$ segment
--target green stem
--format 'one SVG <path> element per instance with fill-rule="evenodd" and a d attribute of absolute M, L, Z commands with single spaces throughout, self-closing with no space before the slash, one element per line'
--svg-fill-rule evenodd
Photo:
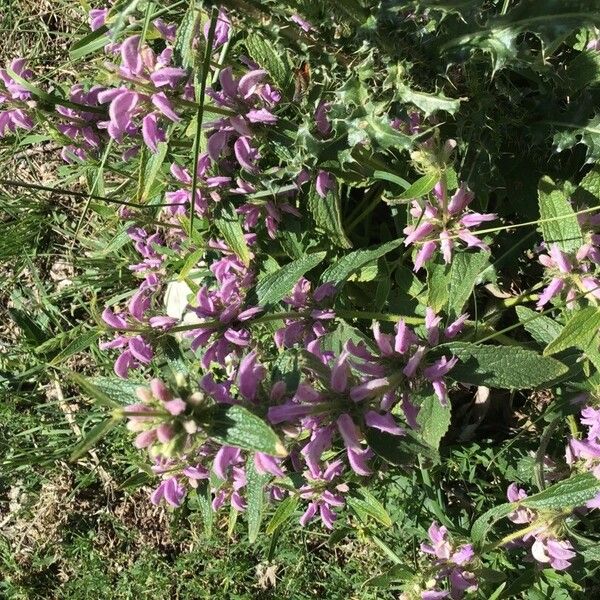
<path fill-rule="evenodd" d="M 200 146 L 204 108 L 206 86 L 210 67 L 210 62 L 218 14 L 217 9 L 213 7 L 207 39 L 200 86 L 196 116 L 196 129 L 193 150 L 193 160 L 192 189 L 190 203 L 189 236 L 193 238 L 195 211 L 196 192 L 198 181 L 198 159 L 200 151 Z"/>

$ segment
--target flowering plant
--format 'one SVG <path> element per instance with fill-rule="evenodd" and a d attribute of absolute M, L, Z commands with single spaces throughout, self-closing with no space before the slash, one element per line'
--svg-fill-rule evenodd
<path fill-rule="evenodd" d="M 570 569 L 587 577 L 595 560 L 600 499 L 600 356 L 598 348 L 600 282 L 598 133 L 584 123 L 578 138 L 565 123 L 576 110 L 585 115 L 599 92 L 575 85 L 586 60 L 598 66 L 598 14 L 588 10 L 561 12 L 564 2 L 550 2 L 557 25 L 548 28 L 534 2 L 500 3 L 370 2 L 354 0 L 334 9 L 330 2 L 264 2 L 180 3 L 97 6 L 88 14 L 92 32 L 72 52 L 98 68 L 92 81 L 54 88 L 36 84 L 35 61 L 16 58 L 0 74 L 0 136 L 23 135 L 36 128 L 59 142 L 67 170 L 110 174 L 99 195 L 94 184 L 89 197 L 116 210 L 94 210 L 121 238 L 122 284 L 114 295 L 99 293 L 101 308 L 94 309 L 104 365 L 110 364 L 114 377 L 97 381 L 72 376 L 86 394 L 117 402 L 102 434 L 124 418 L 140 456 L 140 473 L 151 503 L 171 510 L 200 507 L 206 525 L 229 509 L 231 533 L 240 514 L 254 543 L 269 512 L 269 535 L 285 527 L 372 539 L 394 563 L 385 582 L 401 588 L 401 598 L 516 597 L 526 589 L 544 593 L 553 585 L 578 587 L 566 574 Z M 531 132 L 505 106 L 515 101 L 519 111 L 557 112 Z M 573 81 L 573 95 L 558 87 L 548 96 L 540 80 L 563 74 Z M 551 400 L 535 420 L 516 422 L 517 415 L 534 410 L 539 389 Z M 75 460 L 100 438 L 97 429 L 72 452 Z M 465 448 L 483 449 L 468 465 Z M 479 79 L 491 87 L 486 97 L 477 89 Z M 505 122 L 491 114 L 496 102 Z"/>

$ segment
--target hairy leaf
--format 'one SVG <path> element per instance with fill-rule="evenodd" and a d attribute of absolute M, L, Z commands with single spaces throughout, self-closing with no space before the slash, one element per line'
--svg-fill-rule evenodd
<path fill-rule="evenodd" d="M 452 342 L 438 347 L 447 350 L 459 358 L 459 362 L 450 374 L 454 380 L 475 385 L 481 385 L 506 389 L 521 389 L 536 388 L 565 374 L 568 370 L 566 366 L 557 360 L 540 355 L 532 351 L 513 346 L 505 347 L 486 345 L 479 345 L 461 342 Z"/>
<path fill-rule="evenodd" d="M 284 298 L 303 275 L 318 265 L 326 256 L 326 252 L 319 252 L 305 256 L 290 263 L 260 280 L 256 287 L 256 291 L 259 306 L 275 304 Z"/>

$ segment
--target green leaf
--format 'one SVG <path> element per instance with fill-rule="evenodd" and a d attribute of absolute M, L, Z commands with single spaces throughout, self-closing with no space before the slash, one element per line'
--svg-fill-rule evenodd
<path fill-rule="evenodd" d="M 108 29 L 106 25 L 104 25 L 80 39 L 72 46 L 69 52 L 70 59 L 74 61 L 79 59 L 102 48 L 110 43 L 110 39 L 107 35 Z"/>
<path fill-rule="evenodd" d="M 504 503 L 489 510 L 479 517 L 473 524 L 470 534 L 471 539 L 475 544 L 480 545 L 485 541 L 494 524 L 515 510 L 515 504 L 511 503 Z"/>
<path fill-rule="evenodd" d="M 342 223 L 339 202 L 339 197 L 337 191 L 330 191 L 324 199 L 318 195 L 313 187 L 308 199 L 308 205 L 316 225 L 327 233 L 332 242 L 338 246 L 345 249 L 352 247 L 352 244 L 346 235 Z"/>
<path fill-rule="evenodd" d="M 372 261 L 376 260 L 388 253 L 397 248 L 402 244 L 402 240 L 394 240 L 378 246 L 368 249 L 357 250 L 345 255 L 335 263 L 326 269 L 321 276 L 321 282 L 325 283 L 329 282 L 338 285 L 348 280 L 350 276 Z"/>
<path fill-rule="evenodd" d="M 451 263 L 448 286 L 448 312 L 451 319 L 458 317 L 469 299 L 479 278 L 489 265 L 489 260 L 490 254 L 487 252 L 461 252 L 454 255 Z"/>
<path fill-rule="evenodd" d="M 555 243 L 565 252 L 576 252 L 583 243 L 582 233 L 576 216 L 566 193 L 561 189 L 548 177 L 544 177 L 540 180 L 538 190 L 541 225 L 544 241 L 549 245 Z M 545 219 L 557 219 L 550 221 L 543 222 Z"/>
<path fill-rule="evenodd" d="M 445 264 L 439 256 L 434 260 L 430 261 L 426 266 L 427 274 L 427 306 L 433 309 L 435 313 L 439 312 L 447 305 L 449 298 L 449 274 L 450 266 Z"/>
<path fill-rule="evenodd" d="M 367 114 L 347 122 L 348 130 L 348 144 L 352 147 L 365 144 L 378 146 L 383 149 L 393 148 L 401 150 L 411 148 L 413 141 L 412 137 L 403 133 L 392 127 L 387 116 L 383 116 L 374 114 Z"/>
<path fill-rule="evenodd" d="M 120 421 L 119 419 L 109 418 L 93 426 L 90 431 L 86 434 L 84 438 L 73 447 L 69 460 L 74 461 L 81 457 L 111 431 Z"/>
<path fill-rule="evenodd" d="M 432 172 L 423 176 L 410 185 L 401 195 L 395 198 L 385 199 L 386 203 L 390 205 L 395 205 L 404 203 L 410 200 L 420 198 L 432 191 L 440 179 L 440 172 Z"/>
<path fill-rule="evenodd" d="M 261 68 L 265 69 L 276 84 L 282 89 L 286 88 L 291 78 L 290 73 L 281 56 L 281 51 L 275 48 L 271 41 L 256 33 L 251 33 L 246 37 L 245 44 L 250 56 Z"/>
<path fill-rule="evenodd" d="M 222 444 L 236 447 L 247 450 L 265 453 L 270 455 L 283 457 L 287 455 L 287 451 L 275 433 L 262 419 L 240 405 L 233 405 L 228 407 L 220 406 L 214 407 L 211 414 L 212 419 L 208 427 L 208 434 Z"/>
<path fill-rule="evenodd" d="M 142 385 L 140 382 L 132 381 L 129 379 L 125 380 L 115 377 L 96 376 L 89 379 L 89 383 L 112 400 L 115 406 L 125 406 L 132 403 L 137 400 L 136 395 L 136 390 Z"/>
<path fill-rule="evenodd" d="M 575 192 L 574 196 L 577 201 L 581 200 L 582 204 L 586 204 L 591 207 L 600 205 L 600 165 L 595 165 L 584 177 L 579 184 Z"/>
<path fill-rule="evenodd" d="M 245 239 L 243 230 L 237 214 L 226 215 L 224 212 L 220 217 L 213 220 L 215 225 L 223 237 L 226 243 L 246 267 L 250 264 L 250 253 Z"/>
<path fill-rule="evenodd" d="M 306 256 L 290 263 L 281 268 L 277 271 L 268 275 L 257 284 L 256 288 L 256 292 L 258 299 L 258 304 L 262 306 L 275 304 L 282 300 L 292 289 L 302 276 L 322 262 L 326 255 L 326 252 L 317 252 Z"/>
<path fill-rule="evenodd" d="M 544 355 L 549 356 L 570 348 L 575 347 L 585 351 L 591 346 L 597 347 L 597 337 L 600 326 L 600 310 L 596 307 L 587 307 L 575 313 L 560 333 L 544 350 Z"/>
<path fill-rule="evenodd" d="M 600 481 L 591 473 L 583 473 L 570 477 L 569 479 L 561 481 L 551 486 L 539 493 L 528 497 L 516 504 L 539 510 L 547 510 L 580 507 L 600 493 Z"/>
<path fill-rule="evenodd" d="M 450 425 L 451 417 L 451 408 L 449 403 L 444 407 L 437 396 L 432 395 L 423 399 L 420 405 L 417 421 L 420 427 L 420 434 L 425 442 L 437 450 L 441 440 L 447 432 Z"/>
<path fill-rule="evenodd" d="M 125 490 L 123 489 L 133 488 L 137 489 L 146 485 L 147 485 L 155 479 L 147 473 L 142 471 L 132 475 L 124 480 L 118 487 L 119 490 Z"/>
<path fill-rule="evenodd" d="M 399 84 L 395 92 L 396 98 L 402 102 L 412 104 L 423 111 L 426 118 L 435 112 L 442 111 L 454 114 L 459 110 L 461 99 L 454 99 L 446 97 L 443 93 L 435 94 L 418 91 L 411 88 L 403 84 Z"/>
<path fill-rule="evenodd" d="M 212 508 L 211 503 L 211 494 L 209 482 L 206 480 L 200 482 L 198 487 L 195 491 L 195 495 L 191 495 L 191 509 L 197 509 L 201 515 L 204 532 L 207 537 L 211 536 L 215 512 Z"/>
<path fill-rule="evenodd" d="M 152 153 L 144 166 L 144 175 L 143 188 L 139 202 L 146 202 L 151 196 L 153 186 L 164 162 L 168 151 L 168 142 L 159 142 L 157 146 L 157 153 Z"/>
<path fill-rule="evenodd" d="M 447 350 L 459 358 L 459 362 L 450 373 L 450 377 L 456 381 L 476 385 L 482 385 L 504 389 L 523 389 L 536 388 L 565 374 L 568 370 L 566 366 L 553 358 L 542 356 L 532 351 L 513 346 L 505 347 L 457 342 L 453 342 L 439 346 L 439 350 Z"/>
<path fill-rule="evenodd" d="M 50 365 L 56 366 L 68 358 L 87 349 L 100 338 L 101 332 L 94 330 L 90 330 L 80 335 L 71 342 L 59 353 L 50 361 Z"/>
<path fill-rule="evenodd" d="M 492 55 L 495 70 L 500 69 L 512 61 L 518 60 L 519 47 L 518 38 L 526 32 L 534 33 L 542 42 L 544 56 L 550 55 L 569 34 L 588 24 L 600 24 L 600 14 L 597 0 L 545 0 L 541 3 L 537 0 L 523 0 L 505 14 L 492 18 L 482 28 L 477 19 L 472 19 L 469 25 L 472 31 L 446 42 L 444 48 L 477 48 L 488 52 Z"/>
<path fill-rule="evenodd" d="M 173 48 L 175 57 L 174 63 L 182 66 L 185 68 L 193 67 L 195 60 L 195 52 L 193 46 L 194 38 L 197 32 L 198 24 L 198 18 L 200 14 L 195 5 L 191 3 L 177 28 L 175 43 Z"/>
<path fill-rule="evenodd" d="M 388 181 L 388 182 L 396 184 L 405 189 L 407 189 L 410 187 L 410 183 L 401 177 L 389 172 L 385 171 L 375 170 L 373 173 L 372 178 L 376 180 Z"/>
<path fill-rule="evenodd" d="M 567 120 L 561 121 L 550 121 L 549 124 L 554 126 L 560 130 L 554 135 L 553 142 L 556 149 L 559 152 L 572 148 L 580 143 L 586 146 L 586 159 L 589 164 L 600 160 L 600 113 L 591 118 L 583 122 L 578 119 L 571 121 Z"/>
<path fill-rule="evenodd" d="M 267 535 L 272 535 L 289 520 L 296 510 L 299 503 L 299 497 L 294 495 L 295 496 L 289 496 L 279 503 L 276 510 L 267 526 L 266 531 Z"/>
<path fill-rule="evenodd" d="M 377 455 L 390 464 L 398 466 L 414 465 L 415 457 L 420 456 L 432 463 L 439 462 L 439 454 L 434 448 L 424 443 L 415 433 L 408 430 L 406 436 L 398 436 L 368 428 L 366 434 L 366 438 L 369 446 Z"/>
<path fill-rule="evenodd" d="M 365 488 L 360 488 L 347 497 L 347 503 L 351 508 L 363 522 L 368 523 L 369 517 L 374 519 L 385 527 L 391 527 L 393 523 L 389 515 L 382 504 Z"/>
<path fill-rule="evenodd" d="M 70 372 L 65 375 L 78 386 L 82 391 L 93 399 L 99 404 L 111 408 L 117 408 L 122 406 L 120 402 L 116 401 L 111 395 L 107 393 L 99 386 L 78 373 Z"/>
<path fill-rule="evenodd" d="M 562 326 L 554 320 L 531 309 L 524 306 L 517 306 L 516 311 L 517 315 L 525 330 L 540 344 L 546 345 L 553 341 L 558 336 L 562 330 Z"/>
<path fill-rule="evenodd" d="M 568 82 L 569 92 L 573 92 L 600 85 L 600 53 L 596 51 L 583 51 L 568 64 L 566 71 Z"/>
<path fill-rule="evenodd" d="M 247 480 L 246 491 L 246 497 L 247 507 L 245 512 L 248 524 L 248 531 L 249 541 L 251 544 L 255 543 L 259 533 L 261 524 L 264 504 L 264 488 L 270 476 L 264 474 L 260 474 L 256 471 L 254 463 L 254 457 L 250 456 L 246 464 L 246 476 Z"/>

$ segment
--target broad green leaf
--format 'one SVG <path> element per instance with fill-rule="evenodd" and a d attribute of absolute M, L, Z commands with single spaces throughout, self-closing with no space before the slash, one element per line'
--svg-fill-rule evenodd
<path fill-rule="evenodd" d="M 247 481 L 245 498 L 246 496 L 247 507 L 245 512 L 248 524 L 248 531 L 249 541 L 251 544 L 255 543 L 259 533 L 262 519 L 264 503 L 264 487 L 269 479 L 268 475 L 258 473 L 255 468 L 254 461 L 254 457 L 250 456 L 246 464 L 246 475 Z"/>
<path fill-rule="evenodd" d="M 93 377 L 88 380 L 91 385 L 104 394 L 118 405 L 123 406 L 133 403 L 137 401 L 136 394 L 137 389 L 142 383 L 128 379 L 126 380 L 115 377 L 96 376 L 98 377 Z"/>
<path fill-rule="evenodd" d="M 451 263 L 448 286 L 448 312 L 451 319 L 458 317 L 469 299 L 480 276 L 486 269 L 489 265 L 489 258 L 490 254 L 487 252 L 461 252 L 454 255 Z"/>
<path fill-rule="evenodd" d="M 577 199 L 580 195 L 583 195 L 583 199 L 588 206 L 597 206 L 600 202 L 600 165 L 595 165 L 584 177 L 579 184 L 577 189 L 574 195 Z"/>
<path fill-rule="evenodd" d="M 273 80 L 281 89 L 285 89 L 290 81 L 290 73 L 281 55 L 281 51 L 276 48 L 271 41 L 256 33 L 251 33 L 246 37 L 245 44 L 250 56 L 259 66 L 267 71 Z"/>
<path fill-rule="evenodd" d="M 309 196 L 308 203 L 309 209 L 317 226 L 324 230 L 333 243 L 342 248 L 347 249 L 353 246 L 345 232 L 342 224 L 338 193 L 330 191 L 325 198 L 321 198 L 313 188 Z"/>
<path fill-rule="evenodd" d="M 453 342 L 439 346 L 440 350 L 448 351 L 459 358 L 459 362 L 450 373 L 450 377 L 456 381 L 476 385 L 506 389 L 524 389 L 535 388 L 560 377 L 568 371 L 567 367 L 556 359 L 539 355 L 535 352 L 514 346 L 505 346 L 479 345 L 461 342 Z"/>
<path fill-rule="evenodd" d="M 576 252 L 584 242 L 578 220 L 570 203 L 567 194 L 561 189 L 548 177 L 543 177 L 539 183 L 538 191 L 541 226 L 544 240 L 548 245 L 556 243 L 564 252 Z M 544 219 L 556 219 L 548 221 Z"/>
<path fill-rule="evenodd" d="M 449 403 L 444 407 L 437 396 L 432 395 L 423 399 L 420 405 L 417 421 L 420 427 L 420 434 L 425 442 L 437 450 L 441 440 L 447 432 L 450 425 L 451 417 L 451 408 Z"/>
<path fill-rule="evenodd" d="M 525 330 L 540 344 L 546 345 L 553 341 L 558 336 L 562 330 L 562 326 L 554 320 L 531 309 L 524 306 L 517 306 L 516 311 L 517 315 Z"/>
<path fill-rule="evenodd" d="M 570 477 L 569 479 L 561 481 L 551 486 L 539 493 L 522 500 L 517 504 L 538 510 L 547 510 L 580 507 L 600 493 L 600 481 L 591 473 L 583 473 Z"/>
<path fill-rule="evenodd" d="M 108 393 L 100 386 L 78 373 L 70 372 L 65 375 L 72 381 L 86 394 L 99 404 L 111 408 L 118 408 L 122 406 L 120 402 L 113 398 L 112 394 Z"/>
<path fill-rule="evenodd" d="M 274 456 L 287 456 L 287 451 L 275 433 L 262 419 L 243 407 L 238 405 L 227 406 L 216 406 L 211 413 L 212 418 L 208 428 L 209 435 L 222 444 L 236 447 L 246 450 L 260 452 Z"/>
<path fill-rule="evenodd" d="M 89 432 L 73 447 L 69 460 L 74 461 L 81 457 L 111 431 L 121 420 L 111 417 L 93 426 Z"/>
<path fill-rule="evenodd" d="M 444 48 L 458 48 L 464 50 L 470 46 L 474 49 L 480 49 L 488 52 L 493 56 L 494 69 L 497 70 L 518 59 L 520 46 L 518 40 L 526 31 L 534 34 L 542 41 L 542 54 L 549 57 L 569 34 L 588 24 L 600 24 L 600 17 L 597 0 L 545 0 L 541 3 L 537 0 L 522 0 L 505 14 L 492 18 L 482 26 L 476 19 L 472 19 L 468 26 L 472 31 L 455 38 L 445 44 Z"/>
<path fill-rule="evenodd" d="M 415 433 L 408 431 L 405 436 L 398 436 L 368 428 L 366 434 L 366 438 L 369 446 L 376 454 L 387 462 L 393 465 L 398 466 L 414 465 L 416 456 L 419 456 L 431 463 L 435 463 L 439 461 L 439 454 L 434 448 L 424 443 Z"/>
<path fill-rule="evenodd" d="M 266 533 L 272 535 L 284 524 L 289 520 L 296 510 L 299 503 L 299 498 L 295 495 L 293 496 L 289 496 L 277 505 L 277 508 L 266 528 Z"/>
<path fill-rule="evenodd" d="M 459 110 L 461 99 L 454 99 L 446 97 L 443 93 L 435 94 L 418 91 L 411 88 L 403 84 L 399 84 L 395 93 L 396 98 L 402 102 L 412 104 L 423 111 L 426 117 L 437 111 L 442 111 L 454 114 Z"/>
<path fill-rule="evenodd" d="M 198 18 L 200 14 L 195 5 L 191 3 L 177 28 L 177 32 L 174 46 L 175 64 L 181 64 L 184 68 L 188 68 L 194 66 L 195 58 L 195 54 L 193 44 L 194 38 L 197 32 L 198 24 Z"/>
<path fill-rule="evenodd" d="M 549 356 L 570 348 L 575 347 L 585 351 L 592 345 L 597 346 L 597 341 L 598 331 L 600 327 L 600 310 L 596 307 L 587 307 L 575 313 L 559 334 L 544 350 L 544 355 Z"/>
<path fill-rule="evenodd" d="M 436 172 L 432 172 L 423 176 L 410 185 L 401 195 L 395 198 L 386 199 L 386 204 L 393 205 L 404 203 L 410 200 L 420 198 L 432 191 L 440 179 L 440 173 Z"/>
<path fill-rule="evenodd" d="M 485 541 L 494 524 L 515 510 L 516 505 L 512 503 L 504 503 L 489 510 L 479 517 L 473 524 L 470 534 L 471 539 L 475 544 L 480 545 Z"/>
<path fill-rule="evenodd" d="M 257 284 L 256 291 L 259 306 L 263 306 L 277 303 L 285 297 L 304 274 L 312 269 L 322 262 L 326 255 L 326 252 L 317 252 L 306 256 L 290 263 L 281 268 L 277 271 L 268 275 Z"/>
<path fill-rule="evenodd" d="M 220 217 L 213 220 L 215 225 L 223 237 L 226 243 L 247 267 L 250 263 L 250 253 L 245 239 L 243 230 L 237 215 L 230 215 L 222 214 Z"/>
<path fill-rule="evenodd" d="M 566 70 L 566 74 L 568 81 L 568 86 L 571 93 L 587 88 L 600 85 L 600 53 L 596 51 L 585 51 L 577 55 L 573 60 L 569 62 Z"/>
<path fill-rule="evenodd" d="M 385 527 L 391 527 L 393 523 L 389 515 L 382 504 L 365 488 L 361 488 L 347 497 L 347 503 L 354 511 L 363 522 L 368 523 L 369 517 L 374 519 Z"/>
<path fill-rule="evenodd" d="M 325 283 L 329 282 L 338 285 L 348 280 L 351 275 L 359 270 L 364 266 L 397 248 L 402 244 L 402 240 L 394 240 L 373 248 L 357 250 L 345 255 L 335 263 L 326 269 L 321 276 L 321 282 Z"/>
<path fill-rule="evenodd" d="M 431 261 L 426 265 L 427 275 L 427 306 L 431 308 L 436 313 L 440 312 L 447 304 L 449 299 L 449 271 L 450 267 L 444 263 L 440 257 L 435 258 L 437 259 Z"/>

